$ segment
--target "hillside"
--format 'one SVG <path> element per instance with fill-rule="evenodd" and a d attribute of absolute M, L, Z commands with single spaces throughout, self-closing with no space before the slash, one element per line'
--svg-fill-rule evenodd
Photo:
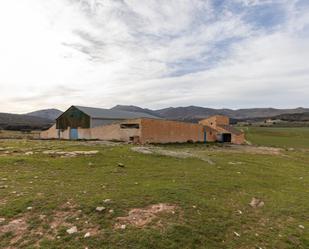
<path fill-rule="evenodd" d="M 63 112 L 57 109 L 43 109 L 45 110 L 40 110 L 32 112 L 26 114 L 24 115 L 38 117 L 50 120 L 54 120 L 62 114 Z"/>
<path fill-rule="evenodd" d="M 297 122 L 309 121 L 309 112 L 305 112 L 307 113 L 298 113 L 286 114 L 282 114 L 274 117 L 273 119 L 279 119 L 284 121 Z"/>
<path fill-rule="evenodd" d="M 165 118 L 169 119 L 187 121 L 195 122 L 198 120 L 205 118 L 209 116 L 218 114 L 221 115 L 226 115 L 233 119 L 242 119 L 265 118 L 269 118 L 284 114 L 293 114 L 309 112 L 308 108 L 285 109 L 265 108 L 254 108 L 233 110 L 231 109 L 217 109 L 200 107 L 196 106 L 180 107 L 173 107 L 156 110 L 145 109 L 135 106 L 117 105 L 111 109 L 122 110 L 126 110 L 142 112 L 149 113 Z"/>
<path fill-rule="evenodd" d="M 45 129 L 49 127 L 53 123 L 51 120 L 43 118 L 25 115 L 14 114 L 4 113 L 0 113 L 0 129 L 13 130 L 28 130 Z"/>

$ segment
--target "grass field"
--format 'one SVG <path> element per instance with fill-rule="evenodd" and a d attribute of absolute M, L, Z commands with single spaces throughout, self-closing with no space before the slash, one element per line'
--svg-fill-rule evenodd
<path fill-rule="evenodd" d="M 263 127 L 246 127 L 242 129 L 246 132 L 246 138 L 254 144 L 260 145 L 273 146 L 287 148 L 309 148 L 309 127 L 295 127 L 291 128 Z"/>
<path fill-rule="evenodd" d="M 262 145 L 272 145 L 285 148 L 293 147 L 295 150 L 258 148 L 247 146 L 232 147 L 200 144 L 154 146 L 142 153 L 131 145 L 90 142 L 11 140 L 0 140 L 0 248 L 162 248 L 216 248 L 220 249 L 237 248 L 245 249 L 264 248 L 309 248 L 309 166 L 308 139 L 309 129 L 293 128 L 290 132 L 286 129 L 266 130 L 259 128 L 249 128 L 248 137 L 251 142 Z M 151 205 L 162 203 L 171 208 L 164 211 L 149 213 Z M 264 202 L 264 206 L 254 208 L 248 205 L 254 196 Z M 75 226 L 78 231 L 70 235 L 66 230 Z M 96 207 L 105 207 L 103 211 L 96 211 Z M 91 237 L 83 238 L 88 231 Z M 89 155 L 80 151 L 92 151 Z"/>

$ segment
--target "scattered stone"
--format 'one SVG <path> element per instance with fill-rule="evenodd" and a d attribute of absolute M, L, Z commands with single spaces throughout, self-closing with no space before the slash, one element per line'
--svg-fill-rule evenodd
<path fill-rule="evenodd" d="M 77 228 L 78 227 L 75 226 L 71 227 L 72 228 L 66 230 L 66 231 L 68 234 L 72 234 L 77 233 Z"/>
<path fill-rule="evenodd" d="M 253 208 L 260 208 L 264 206 L 265 205 L 263 201 L 257 198 L 253 197 L 250 203 L 248 204 Z"/>
<path fill-rule="evenodd" d="M 241 162 L 230 162 L 227 164 L 234 165 L 241 165 L 243 163 Z"/>
<path fill-rule="evenodd" d="M 1 223 L 5 222 L 5 218 L 0 218 L 0 223 Z"/>
<path fill-rule="evenodd" d="M 0 189 L 7 189 L 8 187 L 8 185 L 2 185 L 1 184 Z"/>
<path fill-rule="evenodd" d="M 196 209 L 198 207 L 195 205 L 193 205 L 192 208 Z"/>
<path fill-rule="evenodd" d="M 98 207 L 96 207 L 96 211 L 101 212 L 105 210 L 106 208 L 102 206 Z"/>
<path fill-rule="evenodd" d="M 140 183 L 136 182 L 133 184 L 137 185 Z"/>
<path fill-rule="evenodd" d="M 39 214 L 39 218 L 42 220 L 46 218 L 46 215 L 41 214 L 40 216 Z"/>
<path fill-rule="evenodd" d="M 90 232 L 87 232 L 84 236 L 84 238 L 89 238 L 91 236 Z"/>
<path fill-rule="evenodd" d="M 306 228 L 302 225 L 297 226 L 301 229 L 302 229 Z"/>
<path fill-rule="evenodd" d="M 240 234 L 234 231 L 234 235 L 238 237 L 240 237 Z"/>
<path fill-rule="evenodd" d="M 111 199 L 106 199 L 102 202 L 106 203 L 110 203 L 111 201 Z"/>
<path fill-rule="evenodd" d="M 241 215 L 243 212 L 240 210 L 236 211 Z"/>
<path fill-rule="evenodd" d="M 38 179 L 38 176 L 34 176 L 34 179 Z"/>
<path fill-rule="evenodd" d="M 124 217 L 120 217 L 116 218 L 117 222 L 114 227 L 116 229 L 125 229 L 126 225 L 130 225 L 141 228 L 149 224 L 154 220 L 160 217 L 157 216 L 161 213 L 171 214 L 177 208 L 175 207 L 177 206 L 164 203 L 160 203 L 158 204 L 152 205 L 145 208 L 135 208 L 129 211 L 129 212 L 128 216 Z M 160 224 L 160 219 L 159 222 Z"/>
<path fill-rule="evenodd" d="M 26 210 L 30 210 L 29 211 L 33 209 L 34 208 L 30 206 L 26 208 L 28 209 Z"/>
<path fill-rule="evenodd" d="M 118 167 L 122 167 L 122 168 L 126 166 L 122 163 L 118 163 Z"/>
<path fill-rule="evenodd" d="M 7 181 L 9 179 L 5 178 L 1 178 L 1 181 Z"/>
<path fill-rule="evenodd" d="M 110 212 L 108 213 L 114 213 L 114 210 L 112 209 L 108 211 Z"/>
<path fill-rule="evenodd" d="M 27 152 L 25 152 L 25 155 L 29 156 L 27 155 L 31 155 L 35 154 L 31 151 Z"/>

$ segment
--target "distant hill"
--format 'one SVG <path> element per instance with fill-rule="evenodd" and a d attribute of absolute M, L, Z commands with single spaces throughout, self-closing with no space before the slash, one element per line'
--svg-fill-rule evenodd
<path fill-rule="evenodd" d="M 29 130 L 46 129 L 50 127 L 52 124 L 54 122 L 48 119 L 37 117 L 25 115 L 13 114 L 4 113 L 0 113 L 0 129 L 13 130 Z"/>
<path fill-rule="evenodd" d="M 54 121 L 56 118 L 60 116 L 63 112 L 57 109 L 43 109 L 45 110 L 40 110 L 32 112 L 26 114 L 24 115 L 38 117 Z"/>
<path fill-rule="evenodd" d="M 137 106 L 129 105 L 117 105 L 114 107 L 110 109 L 113 110 L 119 110 L 123 111 L 136 112 L 149 114 L 154 116 L 158 116 L 158 114 L 154 111 L 146 108 L 142 108 Z"/>
<path fill-rule="evenodd" d="M 276 116 L 273 118 L 271 119 L 279 119 L 284 121 L 297 122 L 302 122 L 309 121 L 309 112 L 305 112 L 307 113 L 297 113 L 287 114 L 283 114 Z"/>
<path fill-rule="evenodd" d="M 117 105 L 111 109 L 130 111 L 134 111 L 143 112 L 158 116 L 163 118 L 175 120 L 179 120 L 191 122 L 195 122 L 201 119 L 208 117 L 212 115 L 226 115 L 233 119 L 238 120 L 242 120 L 258 118 L 269 118 L 284 114 L 301 113 L 309 112 L 309 108 L 284 109 L 266 108 L 262 108 L 240 109 L 236 110 L 228 109 L 217 109 L 201 107 L 196 106 L 178 107 L 173 107 L 156 110 L 144 109 L 140 107 L 134 106 Z"/>

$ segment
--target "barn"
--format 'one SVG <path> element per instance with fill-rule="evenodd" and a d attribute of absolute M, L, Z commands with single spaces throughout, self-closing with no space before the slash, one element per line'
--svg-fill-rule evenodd
<path fill-rule="evenodd" d="M 209 117 L 206 119 L 199 121 L 199 124 L 212 128 L 216 133 L 216 141 L 221 142 L 226 142 L 236 144 L 242 144 L 245 142 L 245 138 L 244 133 L 236 129 L 232 126 L 230 125 L 230 121 L 228 117 L 227 116 L 219 115 L 216 115 Z"/>
<path fill-rule="evenodd" d="M 137 143 L 141 144 L 154 143 L 175 143 L 196 142 L 216 142 L 214 141 L 242 144 L 245 140 L 243 133 L 230 126 L 228 117 L 224 116 L 213 116 L 203 120 L 198 123 L 193 123 L 165 120 L 158 117 L 143 113 L 110 110 L 106 109 L 76 106 L 71 106 L 69 109 L 56 119 L 56 124 L 48 130 L 41 133 L 41 138 L 46 139 L 86 139 L 113 140 Z"/>

